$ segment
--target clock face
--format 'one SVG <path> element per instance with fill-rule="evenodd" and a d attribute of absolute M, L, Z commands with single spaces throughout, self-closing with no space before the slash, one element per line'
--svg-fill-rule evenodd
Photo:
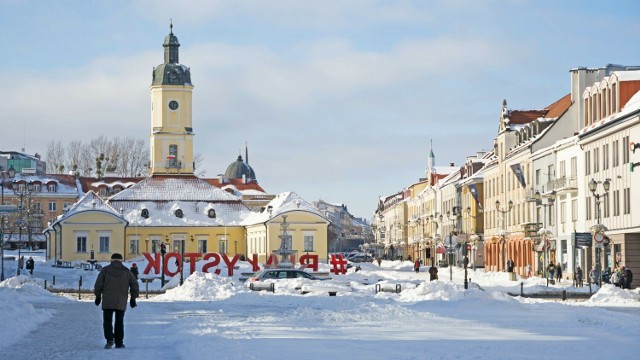
<path fill-rule="evenodd" d="M 169 108 L 172 110 L 176 110 L 179 106 L 178 102 L 174 100 L 173 100 L 169 102 Z"/>

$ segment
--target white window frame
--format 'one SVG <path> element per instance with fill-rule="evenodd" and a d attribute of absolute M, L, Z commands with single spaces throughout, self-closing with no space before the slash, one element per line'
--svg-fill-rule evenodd
<path fill-rule="evenodd" d="M 76 243 L 76 253 L 87 253 L 88 237 L 88 232 L 77 232 L 75 233 Z M 81 246 L 81 241 L 83 242 Z"/>
<path fill-rule="evenodd" d="M 129 254 L 133 254 L 135 255 L 139 254 L 139 237 L 137 236 L 130 238 L 129 243 Z"/>
<path fill-rule="evenodd" d="M 315 252 L 315 231 L 303 231 L 303 251 L 308 252 Z"/>
<path fill-rule="evenodd" d="M 109 253 L 110 251 L 110 244 L 111 232 L 102 231 L 98 233 L 99 244 L 99 248 L 98 252 L 101 253 Z"/>

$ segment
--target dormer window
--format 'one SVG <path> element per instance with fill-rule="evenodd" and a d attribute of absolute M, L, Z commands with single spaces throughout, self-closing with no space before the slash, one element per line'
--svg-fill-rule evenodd
<path fill-rule="evenodd" d="M 36 192 L 41 192 L 41 184 L 38 183 L 33 185 L 33 191 Z"/>
<path fill-rule="evenodd" d="M 51 192 L 57 192 L 57 185 L 55 184 L 49 184 L 48 187 L 48 191 Z"/>
<path fill-rule="evenodd" d="M 107 189 L 104 187 L 103 187 L 99 189 L 99 194 L 102 198 L 103 197 L 107 195 Z"/>

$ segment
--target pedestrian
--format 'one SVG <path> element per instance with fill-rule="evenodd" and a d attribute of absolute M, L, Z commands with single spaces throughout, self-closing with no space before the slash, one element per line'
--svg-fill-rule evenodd
<path fill-rule="evenodd" d="M 547 267 L 548 275 L 548 279 L 552 280 L 554 279 L 555 269 L 555 265 L 552 263 L 550 263 Z"/>
<path fill-rule="evenodd" d="M 608 267 L 607 268 L 602 274 L 602 281 L 606 283 L 610 283 L 611 273 L 611 269 L 612 268 Z"/>
<path fill-rule="evenodd" d="M 417 273 L 419 273 L 420 265 L 420 260 L 416 260 L 414 264 L 414 271 Z"/>
<path fill-rule="evenodd" d="M 138 284 L 133 273 L 122 264 L 123 256 L 118 253 L 112 253 L 110 264 L 102 268 L 97 278 L 94 286 L 95 302 L 97 307 L 102 301 L 103 319 L 103 329 L 105 338 L 107 342 L 104 349 L 111 349 L 115 343 L 116 348 L 124 348 L 124 318 L 129 291 L 131 296 L 130 301 L 131 308 L 135 308 L 139 290 Z M 113 323 L 112 324 L 115 313 L 115 327 Z M 102 300 L 104 294 L 104 302 Z"/>
<path fill-rule="evenodd" d="M 21 256 L 18 261 L 18 265 L 19 269 L 23 269 L 24 267 L 24 256 Z"/>
<path fill-rule="evenodd" d="M 438 268 L 433 265 L 429 268 L 430 280 L 431 281 L 438 280 Z"/>
<path fill-rule="evenodd" d="M 558 262 L 556 266 L 556 276 L 558 283 L 560 283 L 562 279 L 562 266 L 560 262 Z"/>
<path fill-rule="evenodd" d="M 509 258 L 507 262 L 507 271 L 509 272 L 513 272 L 514 268 L 514 262 L 512 258 Z"/>
<path fill-rule="evenodd" d="M 139 276 L 139 270 L 136 264 L 137 263 L 133 263 L 130 270 L 132 272 L 136 279 L 137 280 Z"/>
<path fill-rule="evenodd" d="M 532 268 L 530 264 L 527 264 L 526 267 L 526 277 L 528 278 L 532 276 Z"/>
<path fill-rule="evenodd" d="M 576 270 L 576 275 L 575 273 L 576 281 L 576 286 L 579 287 L 583 287 L 583 272 L 580 266 L 578 266 Z"/>
<path fill-rule="evenodd" d="M 34 261 L 32 257 L 30 257 L 26 262 L 26 268 L 29 272 L 32 276 L 33 275 L 34 265 Z"/>
<path fill-rule="evenodd" d="M 598 283 L 598 279 L 600 279 L 600 277 L 598 269 L 594 266 L 590 272 L 589 275 L 591 283 L 596 284 Z"/>
<path fill-rule="evenodd" d="M 627 267 L 623 266 L 621 272 L 622 275 L 621 280 L 621 287 L 624 289 L 629 289 L 631 288 L 632 278 L 632 273 L 629 267 Z"/>
<path fill-rule="evenodd" d="M 614 286 L 618 287 L 622 287 L 622 282 L 621 282 L 623 275 L 621 270 L 615 267 L 611 275 L 611 282 Z"/>
<path fill-rule="evenodd" d="M 377 262 L 379 267 L 381 266 L 381 262 L 382 260 L 380 256 L 377 257 Z"/>

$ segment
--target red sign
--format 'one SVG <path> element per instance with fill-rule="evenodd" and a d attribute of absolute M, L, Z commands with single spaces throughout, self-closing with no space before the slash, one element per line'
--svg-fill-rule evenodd
<path fill-rule="evenodd" d="M 219 275 L 222 271 L 217 267 L 223 264 L 227 267 L 227 276 L 233 276 L 233 270 L 241 255 L 237 254 L 230 260 L 227 254 L 209 253 L 185 253 L 183 258 L 188 259 L 189 265 L 189 273 L 191 274 L 196 271 L 196 263 L 199 258 L 206 262 L 202 268 L 202 272 L 209 272 L 210 269 L 215 268 L 212 272 Z M 171 277 L 177 275 L 182 267 L 184 259 L 182 259 L 181 254 L 177 252 L 165 253 L 164 260 L 162 264 L 162 255 L 159 253 L 142 253 L 148 262 L 143 272 L 147 276 L 152 270 L 155 275 L 160 274 L 162 268 L 164 270 L 164 274 Z M 305 254 L 300 257 L 299 262 L 302 267 L 311 269 L 318 272 L 318 255 L 309 255 Z M 253 254 L 247 261 L 252 265 L 252 272 L 260 270 L 257 254 Z M 267 261 L 267 267 L 278 267 L 278 257 L 272 254 Z M 172 261 L 177 264 L 176 271 L 171 271 L 167 265 Z M 292 264 L 294 259 L 292 257 Z"/>

